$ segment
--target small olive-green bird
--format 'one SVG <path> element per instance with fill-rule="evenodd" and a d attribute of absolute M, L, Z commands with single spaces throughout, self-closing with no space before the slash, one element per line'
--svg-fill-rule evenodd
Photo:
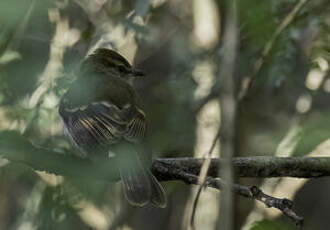
<path fill-rule="evenodd" d="M 84 156 L 92 158 L 96 154 L 106 154 L 110 153 L 116 155 L 112 157 L 107 160 L 116 160 L 123 186 L 125 195 L 129 203 L 133 205 L 140 206 L 151 204 L 162 208 L 166 206 L 166 196 L 162 187 L 143 162 L 143 158 L 148 157 L 141 150 L 146 131 L 146 121 L 145 114 L 142 110 L 136 93 L 132 85 L 132 81 L 135 77 L 144 76 L 142 72 L 133 68 L 125 58 L 116 52 L 112 50 L 102 48 L 97 50 L 83 61 L 77 78 L 72 84 L 60 101 L 59 113 L 64 123 L 66 134 Z"/>

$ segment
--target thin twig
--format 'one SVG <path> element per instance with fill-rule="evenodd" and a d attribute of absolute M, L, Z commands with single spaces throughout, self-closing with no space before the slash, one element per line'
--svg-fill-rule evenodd
<path fill-rule="evenodd" d="M 291 200 L 284 198 L 278 198 L 270 196 L 264 193 L 256 186 L 252 186 L 250 187 L 237 184 L 232 184 L 230 185 L 222 180 L 218 178 L 214 178 L 208 177 L 206 182 L 206 186 L 214 188 L 221 190 L 225 187 L 230 186 L 231 191 L 241 196 L 257 200 L 265 204 L 269 208 L 275 208 L 281 211 L 284 215 L 288 217 L 293 221 L 294 221 L 296 225 L 301 226 L 303 223 L 304 218 L 296 214 L 293 210 L 293 203 Z M 184 171 L 176 172 L 176 173 L 182 181 L 188 184 L 195 184 L 199 185 L 199 177 L 195 175 L 188 173 Z"/>
<path fill-rule="evenodd" d="M 23 37 L 24 39 L 24 32 L 25 32 L 31 17 L 31 16 L 36 4 L 36 0 L 32 0 L 34 1 L 31 1 L 29 7 L 26 12 L 24 16 L 21 21 L 17 27 L 15 32 L 7 47 L 7 50 L 17 50 L 19 47 L 22 40 Z"/>
<path fill-rule="evenodd" d="M 253 186 L 249 188 L 249 189 L 252 195 L 253 196 L 251 198 L 255 199 L 263 203 L 269 208 L 273 207 L 279 209 L 286 216 L 293 220 L 297 226 L 301 226 L 303 223 L 304 218 L 299 216 L 292 210 L 293 206 L 293 202 L 291 200 L 284 198 L 282 199 L 273 197 L 266 194 L 262 192 L 262 190 L 255 186 Z"/>
<path fill-rule="evenodd" d="M 217 98 L 219 95 L 219 87 L 214 85 L 208 95 L 195 101 L 193 105 L 192 106 L 192 110 L 195 114 L 196 113 L 201 110 L 204 106 L 205 105 L 211 100 Z M 217 84 L 217 83 L 218 82 L 214 83 Z"/>
<path fill-rule="evenodd" d="M 199 185 L 197 193 L 195 198 L 194 201 L 191 216 L 190 225 L 194 230 L 194 225 L 195 215 L 197 208 L 198 203 L 202 190 L 205 186 L 205 184 L 211 161 L 211 157 L 214 150 L 217 142 L 219 138 L 220 134 L 220 129 L 218 129 L 217 133 L 212 142 L 212 144 L 210 148 L 206 157 L 206 158 L 203 159 L 203 162 L 200 173 L 199 174 Z"/>
<path fill-rule="evenodd" d="M 295 222 L 296 225 L 301 226 L 303 223 L 303 217 L 297 215 L 293 210 L 293 203 L 291 200 L 284 198 L 278 198 L 270 196 L 262 192 L 262 190 L 256 186 L 252 186 L 248 187 L 243 185 L 233 184 L 232 187 L 232 191 L 238 194 L 238 195 L 257 200 L 263 203 L 269 208 L 275 208 L 280 210 L 284 215 L 288 217 Z M 224 182 L 223 182 L 219 179 L 210 178 L 209 182 L 209 186 L 212 187 L 220 189 L 222 188 Z"/>
<path fill-rule="evenodd" d="M 276 29 L 273 34 L 271 38 L 265 45 L 263 49 L 260 57 L 254 63 L 252 72 L 249 76 L 245 77 L 245 81 L 243 81 L 238 97 L 240 101 L 244 99 L 248 94 L 248 93 L 253 87 L 255 83 L 256 77 L 263 65 L 265 59 L 269 54 L 276 40 L 283 31 L 292 21 L 295 17 L 299 11 L 308 0 L 300 0 L 292 9 Z M 202 98 L 195 102 L 193 109 L 195 111 L 199 111 L 206 103 L 212 99 L 216 98 L 219 94 L 218 89 L 212 89 L 210 93 L 206 97 Z"/>
<path fill-rule="evenodd" d="M 192 211 L 190 219 L 190 227 L 193 229 L 195 229 L 195 224 L 194 226 L 196 212 L 199 199 L 203 188 L 205 188 L 206 184 L 205 182 L 207 181 L 203 181 L 203 183 L 199 184 L 198 190 L 195 198 L 194 201 L 192 209 Z M 199 178 L 200 180 L 200 175 Z"/>
<path fill-rule="evenodd" d="M 299 11 L 308 0 L 299 0 L 295 6 L 292 9 L 278 26 L 274 32 L 270 39 L 265 45 L 262 52 L 261 57 L 260 57 L 255 61 L 252 72 L 251 76 L 246 78 L 247 80 L 246 84 L 242 85 L 242 88 L 239 94 L 239 100 L 240 100 L 244 99 L 255 83 L 256 77 L 264 63 L 265 58 L 268 56 L 275 42 L 279 36 L 283 31 L 293 20 Z"/>

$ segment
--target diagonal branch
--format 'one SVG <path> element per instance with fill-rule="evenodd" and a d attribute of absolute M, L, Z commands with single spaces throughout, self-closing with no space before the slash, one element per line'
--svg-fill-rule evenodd
<path fill-rule="evenodd" d="M 275 208 L 281 211 L 282 213 L 293 221 L 294 221 L 297 226 L 301 226 L 303 223 L 303 218 L 295 213 L 293 209 L 293 203 L 291 200 L 284 198 L 278 198 L 270 196 L 262 192 L 262 190 L 255 186 L 250 187 L 237 184 L 231 184 L 230 188 L 232 192 L 244 197 L 257 200 L 265 204 L 269 208 Z M 186 172 L 183 170 L 178 169 L 173 171 L 170 171 L 170 173 L 173 173 L 173 177 L 186 183 L 187 184 L 199 185 L 203 185 L 199 179 L 199 176 Z M 221 179 L 217 178 L 208 177 L 205 184 L 206 186 L 214 188 L 221 190 L 225 187 L 228 187 L 228 184 L 224 182 Z"/>
<path fill-rule="evenodd" d="M 294 203 L 290 200 L 285 198 L 282 199 L 273 197 L 266 194 L 262 192 L 262 190 L 255 186 L 251 186 L 253 187 L 249 187 L 250 195 L 251 193 L 251 198 L 255 199 L 263 203 L 269 208 L 273 207 L 279 209 L 284 215 L 288 217 L 295 222 L 296 225 L 301 226 L 303 223 L 303 218 L 299 216 L 292 210 L 293 204 Z"/>
<path fill-rule="evenodd" d="M 253 87 L 255 83 L 256 79 L 256 78 L 264 63 L 265 59 L 269 54 L 275 42 L 278 38 L 281 33 L 286 29 L 296 16 L 299 12 L 300 10 L 308 0 L 299 0 L 296 4 L 286 16 L 276 29 L 270 39 L 265 45 L 262 51 L 261 57 L 258 58 L 254 64 L 253 69 L 248 81 L 243 85 L 241 90 L 239 94 L 239 99 L 241 100 L 245 98 Z"/>
<path fill-rule="evenodd" d="M 212 142 L 212 144 L 208 152 L 207 157 L 203 160 L 203 164 L 201 166 L 200 173 L 198 174 L 199 176 L 199 182 L 198 180 L 199 187 L 193 204 L 191 216 L 190 220 L 190 224 L 193 229 L 195 218 L 195 216 L 199 199 L 202 192 L 202 189 L 206 187 L 204 186 L 207 186 L 205 182 L 206 182 L 207 176 L 209 169 L 211 161 L 211 157 L 214 150 L 217 142 L 220 136 L 220 129 L 218 129 L 217 133 Z"/>

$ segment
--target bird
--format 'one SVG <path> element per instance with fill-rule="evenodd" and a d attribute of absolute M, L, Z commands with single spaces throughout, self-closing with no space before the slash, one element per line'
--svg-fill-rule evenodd
<path fill-rule="evenodd" d="M 167 200 L 165 192 L 162 186 L 151 172 L 144 162 L 147 157 L 143 146 L 146 134 L 147 126 L 147 122 L 146 115 L 142 108 L 141 101 L 132 84 L 134 79 L 137 77 L 145 76 L 143 72 L 135 68 L 120 54 L 113 50 L 105 48 L 98 48 L 83 61 L 77 73 L 77 78 L 71 84 L 60 100 L 58 112 L 64 124 L 64 131 L 73 144 L 78 149 L 79 153 L 82 157 L 87 157 L 92 159 L 100 155 L 108 154 L 107 160 L 116 160 L 116 163 L 122 183 L 123 190 L 126 198 L 131 205 L 142 207 L 149 204 L 162 208 L 166 207 Z"/>

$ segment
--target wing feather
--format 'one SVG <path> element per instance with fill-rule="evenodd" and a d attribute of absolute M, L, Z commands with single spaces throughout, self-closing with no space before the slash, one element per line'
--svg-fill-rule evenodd
<path fill-rule="evenodd" d="M 129 122 L 127 132 L 125 136 L 126 139 L 130 141 L 135 142 L 144 137 L 146 129 L 146 123 L 144 117 L 140 116 L 138 116 L 134 118 Z"/>
<path fill-rule="evenodd" d="M 60 113 L 66 126 L 67 130 L 75 144 L 81 148 L 86 152 L 88 152 L 92 149 L 96 149 L 109 144 L 115 143 L 121 139 L 125 139 L 131 142 L 136 142 L 145 136 L 146 124 L 144 116 L 139 110 L 131 106 L 121 109 L 113 104 L 102 102 L 95 102 L 87 106 L 83 106 L 82 109 L 72 110 L 65 110 Z"/>

